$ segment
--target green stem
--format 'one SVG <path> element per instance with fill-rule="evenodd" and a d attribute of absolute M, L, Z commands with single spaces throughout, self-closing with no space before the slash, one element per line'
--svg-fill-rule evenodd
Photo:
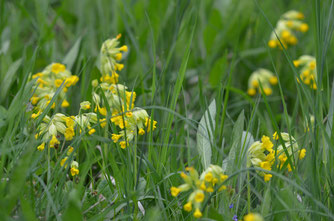
<path fill-rule="evenodd" d="M 248 213 L 250 213 L 250 208 L 251 210 L 250 206 L 251 202 L 250 201 L 251 194 L 250 185 L 250 175 L 248 170 L 247 173 L 247 203 Z"/>

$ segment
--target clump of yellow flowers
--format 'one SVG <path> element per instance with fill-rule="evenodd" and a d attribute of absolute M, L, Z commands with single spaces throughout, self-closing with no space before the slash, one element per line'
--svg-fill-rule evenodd
<path fill-rule="evenodd" d="M 285 149 L 282 144 L 275 147 L 273 143 L 269 137 L 264 135 L 262 136 L 261 141 L 257 141 L 252 144 L 248 150 L 247 157 L 247 167 L 253 166 L 259 168 L 269 171 L 271 171 L 273 166 L 276 161 L 278 169 L 283 169 L 285 165 L 288 169 L 289 173 L 294 168 L 295 162 L 304 158 L 306 153 L 306 149 L 300 149 L 297 142 L 294 137 L 291 136 L 287 133 L 280 133 L 281 137 L 284 143 Z M 271 174 L 262 171 L 258 171 L 259 175 L 264 177 L 264 181 L 266 182 L 270 180 L 272 176 Z M 279 137 L 276 131 L 273 135 L 273 140 L 278 140 Z"/>
<path fill-rule="evenodd" d="M 261 93 L 260 85 L 260 81 L 263 89 L 263 92 L 267 95 L 271 95 L 272 93 L 271 85 L 276 85 L 278 81 L 277 77 L 270 71 L 266 69 L 260 68 L 251 74 L 248 81 L 248 89 L 247 91 L 248 95 L 252 96 L 256 95 L 257 92 Z"/>
<path fill-rule="evenodd" d="M 107 109 L 108 105 L 110 108 L 110 121 L 120 128 L 120 133 L 113 133 L 111 139 L 116 143 L 118 142 L 123 149 L 127 147 L 129 143 L 137 134 L 142 135 L 156 128 L 157 121 L 151 121 L 151 119 L 145 110 L 134 106 L 134 102 L 136 98 L 136 93 L 133 91 L 128 91 L 126 86 L 118 83 L 118 74 L 115 72 L 122 70 L 124 66 L 123 64 L 119 64 L 118 61 L 122 59 L 122 52 L 129 51 L 126 45 L 118 47 L 120 35 L 115 38 L 106 40 L 101 47 L 101 70 L 102 76 L 99 83 L 97 79 L 92 82 L 93 88 L 93 94 L 92 94 L 95 105 L 94 111 L 102 115 L 101 124 L 102 128 L 106 125 Z M 106 99 L 102 99 L 102 92 L 103 94 Z"/>
<path fill-rule="evenodd" d="M 171 188 L 171 195 L 174 197 L 178 196 L 180 192 L 184 192 L 190 190 L 192 191 L 188 198 L 187 203 L 183 207 L 185 211 L 189 212 L 194 211 L 193 214 L 196 219 L 202 217 L 201 204 L 204 200 L 210 193 L 214 192 L 214 188 L 218 186 L 219 187 L 218 191 L 221 191 L 227 188 L 225 185 L 222 185 L 224 181 L 229 177 L 223 173 L 223 169 L 216 165 L 211 165 L 199 176 L 198 172 L 192 167 L 187 167 L 186 169 L 187 173 L 181 172 L 181 176 L 185 183 L 177 187 L 173 186 Z"/>
<path fill-rule="evenodd" d="M 32 79 L 37 79 L 35 83 L 34 93 L 30 100 L 32 105 L 34 105 L 33 114 L 30 116 L 33 118 L 37 118 L 41 113 L 49 104 L 52 98 L 55 94 L 58 88 L 64 83 L 64 86 L 60 92 L 58 98 L 56 102 L 52 104 L 51 108 L 54 108 L 57 103 L 61 102 L 61 106 L 65 108 L 70 105 L 66 98 L 66 93 L 69 87 L 73 86 L 77 83 L 79 79 L 77 75 L 72 75 L 70 71 L 66 69 L 65 65 L 58 63 L 52 63 L 45 68 L 42 72 L 37 73 L 32 76 Z"/>
<path fill-rule="evenodd" d="M 279 20 L 276 25 L 276 27 L 272 33 L 271 34 L 268 44 L 269 47 L 272 48 L 280 47 L 282 50 L 282 47 L 279 41 L 276 36 L 276 33 L 284 47 L 287 48 L 288 45 L 295 45 L 299 42 L 295 34 L 295 32 L 307 32 L 309 28 L 308 24 L 307 24 L 301 21 L 305 18 L 304 17 L 303 13 L 293 10 L 292 10 L 283 14 Z"/>
<path fill-rule="evenodd" d="M 309 85 L 311 89 L 317 90 L 317 84 L 316 82 L 317 78 L 316 63 L 316 59 L 312 56 L 308 55 L 304 55 L 293 61 L 295 67 L 300 69 L 300 78 L 304 84 Z M 299 79 L 297 77 L 297 79 L 299 83 Z"/>

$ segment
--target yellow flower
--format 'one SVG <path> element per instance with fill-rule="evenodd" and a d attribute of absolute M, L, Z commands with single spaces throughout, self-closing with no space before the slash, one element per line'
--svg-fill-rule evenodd
<path fill-rule="evenodd" d="M 125 52 L 129 51 L 128 50 L 128 47 L 125 45 L 121 47 L 120 46 L 119 50 Z"/>
<path fill-rule="evenodd" d="M 89 101 L 84 101 L 80 103 L 80 108 L 83 110 L 87 110 L 91 108 L 91 105 Z"/>
<path fill-rule="evenodd" d="M 108 115 L 107 114 L 107 111 L 105 107 L 102 108 L 98 107 L 99 113 L 104 116 Z"/>
<path fill-rule="evenodd" d="M 269 170 L 270 172 L 271 168 L 271 164 L 269 162 L 265 161 L 260 163 L 260 167 L 266 170 Z"/>
<path fill-rule="evenodd" d="M 37 148 L 39 151 L 43 151 L 45 147 L 45 143 L 44 142 L 37 147 Z"/>
<path fill-rule="evenodd" d="M 197 191 L 197 192 L 194 199 L 195 199 L 195 202 L 201 203 L 201 201 L 202 203 L 205 197 L 204 193 L 201 191 Z"/>
<path fill-rule="evenodd" d="M 202 214 L 200 210 L 198 209 L 200 208 L 196 208 L 196 209 L 193 215 L 194 215 L 195 218 L 199 218 L 202 217 Z"/>
<path fill-rule="evenodd" d="M 51 69 L 52 72 L 56 74 L 58 74 L 60 72 L 64 72 L 66 69 L 65 65 L 58 63 L 53 63 Z"/>
<path fill-rule="evenodd" d="M 267 182 L 272 178 L 272 175 L 270 174 L 265 174 L 264 177 L 264 181 Z"/>
<path fill-rule="evenodd" d="M 272 94 L 272 89 L 268 87 L 266 88 L 263 89 L 263 90 L 265 94 L 266 96 L 267 94 L 267 96 Z"/>
<path fill-rule="evenodd" d="M 249 94 L 247 95 L 254 96 L 256 94 L 256 90 L 253 88 L 249 88 L 247 92 Z"/>
<path fill-rule="evenodd" d="M 54 82 L 54 83 L 57 88 L 60 87 L 63 81 L 62 79 L 56 79 Z"/>
<path fill-rule="evenodd" d="M 66 157 L 61 160 L 60 164 L 63 167 L 67 168 L 68 165 L 68 163 L 65 162 L 67 161 L 68 158 Z M 66 164 L 65 163 L 66 163 Z"/>
<path fill-rule="evenodd" d="M 302 32 L 307 32 L 309 28 L 308 24 L 304 23 L 300 26 L 299 30 Z"/>
<path fill-rule="evenodd" d="M 122 53 L 116 53 L 115 56 L 116 61 L 117 60 L 121 60 L 122 58 Z"/>
<path fill-rule="evenodd" d="M 89 128 L 89 132 L 88 130 L 89 135 L 91 135 L 97 131 L 93 128 Z"/>
<path fill-rule="evenodd" d="M 213 177 L 213 176 L 211 172 L 208 172 L 205 176 L 205 178 L 204 178 L 206 182 L 211 182 Z"/>
<path fill-rule="evenodd" d="M 186 203 L 183 208 L 184 208 L 185 211 L 190 212 L 192 209 L 192 204 L 190 201 Z"/>
<path fill-rule="evenodd" d="M 50 141 L 49 147 L 52 148 L 54 148 L 54 146 L 60 144 L 60 143 L 57 139 L 55 135 L 53 135 L 51 140 Z"/>
<path fill-rule="evenodd" d="M 121 141 L 120 144 L 121 148 L 124 149 L 125 149 L 127 145 L 126 141 Z"/>
<path fill-rule="evenodd" d="M 279 137 L 276 131 L 273 135 L 273 139 L 276 140 L 280 139 L 279 138 Z"/>
<path fill-rule="evenodd" d="M 263 135 L 261 140 L 262 142 L 262 148 L 264 148 L 270 152 L 271 152 L 273 145 L 273 144 L 270 140 L 270 138 L 264 135 Z"/>
<path fill-rule="evenodd" d="M 276 76 L 273 76 L 269 78 L 269 81 L 272 85 L 276 85 L 278 82 L 278 80 Z"/>
<path fill-rule="evenodd" d="M 180 188 L 172 186 L 170 190 L 171 190 L 171 195 L 174 197 L 176 197 L 180 192 L 181 191 Z"/>
<path fill-rule="evenodd" d="M 34 97 L 34 96 L 30 99 L 32 104 L 35 105 L 36 105 L 40 98 L 38 97 Z"/>
<path fill-rule="evenodd" d="M 75 133 L 73 127 L 67 127 L 65 130 L 64 137 L 65 135 L 65 140 L 68 141 L 72 140 L 75 135 Z"/>
<path fill-rule="evenodd" d="M 67 156 L 68 155 L 70 155 L 74 150 L 75 149 L 71 146 L 68 146 Z"/>
<path fill-rule="evenodd" d="M 140 128 L 138 132 L 140 136 L 141 135 L 144 135 L 145 134 L 145 130 L 142 128 Z"/>
<path fill-rule="evenodd" d="M 246 221 L 263 221 L 263 220 L 262 216 L 256 213 L 251 213 L 247 214 L 246 216 L 244 216 L 243 220 Z"/>
<path fill-rule="evenodd" d="M 65 108 L 69 106 L 70 105 L 68 101 L 65 99 L 64 99 L 61 105 L 61 106 Z"/>
<path fill-rule="evenodd" d="M 277 47 L 277 43 L 276 40 L 271 40 L 268 42 L 268 46 L 271 48 L 276 48 Z"/>
<path fill-rule="evenodd" d="M 79 174 L 79 169 L 75 168 L 71 168 L 71 175 L 74 176 Z"/>
<path fill-rule="evenodd" d="M 299 158 L 300 160 L 304 158 L 306 154 L 306 149 L 302 149 L 300 150 L 299 151 Z"/>
<path fill-rule="evenodd" d="M 103 129 L 105 127 L 107 123 L 106 118 L 101 119 L 99 120 L 100 124 L 100 125 Z"/>
<path fill-rule="evenodd" d="M 114 143 L 118 143 L 117 142 L 122 136 L 123 135 L 113 134 L 112 135 L 112 139 Z"/>

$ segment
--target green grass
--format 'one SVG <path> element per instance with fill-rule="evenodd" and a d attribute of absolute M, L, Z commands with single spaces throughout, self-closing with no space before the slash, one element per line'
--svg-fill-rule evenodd
<path fill-rule="evenodd" d="M 133 1 L 127 0 L 72 0 L 68 1 L 50 0 L 0 1 L 0 217 L 4 220 L 133 220 L 193 220 L 193 215 L 182 210 L 190 193 L 182 193 L 176 199 L 170 195 L 170 187 L 184 183 L 178 173 L 191 165 L 201 173 L 210 163 L 224 167 L 229 178 L 226 182 L 227 191 L 212 194 L 203 204 L 203 220 L 231 220 L 235 214 L 240 219 L 249 212 L 258 212 L 267 220 L 334 220 L 334 133 L 332 129 L 334 106 L 334 44 L 332 37 L 334 26 L 334 2 L 330 0 L 250 1 L 227 0 L 223 1 L 175 0 L 152 1 L 146 0 Z M 79 75 L 80 81 L 68 91 L 69 108 L 55 110 L 70 115 L 78 114 L 80 101 L 91 100 L 92 80 L 100 78 L 99 65 L 99 52 L 102 42 L 122 32 L 121 42 L 130 48 L 123 62 L 126 68 L 119 72 L 121 83 L 137 93 L 136 106 L 146 109 L 158 125 L 155 131 L 139 137 L 124 150 L 111 141 L 111 135 L 117 128 L 109 123 L 107 131 L 99 131 L 91 136 L 77 135 L 71 144 L 79 154 L 80 174 L 75 178 L 70 177 L 68 169 L 60 167 L 61 153 L 55 159 L 55 150 L 40 152 L 35 148 L 41 143 L 34 138 L 38 121 L 31 121 L 28 110 L 33 88 L 31 75 L 40 71 L 51 62 L 63 62 L 74 75 Z M 291 173 L 273 170 L 271 182 L 264 182 L 255 169 L 246 167 L 246 151 L 250 144 L 265 135 L 271 136 L 275 131 L 288 132 L 298 141 L 299 146 L 307 150 L 306 156 Z M 271 32 L 281 14 L 292 9 L 303 12 L 310 27 L 309 31 L 298 36 L 298 44 L 285 50 L 267 48 L 267 42 Z M 279 84 L 273 87 L 273 94 L 269 96 L 260 95 L 253 97 L 247 95 L 248 77 L 258 68 L 270 69 L 279 79 Z M 292 62 L 304 53 L 317 57 L 318 90 L 310 90 L 307 86 L 297 83 L 298 71 Z M 314 127 L 305 132 L 305 123 L 310 124 L 310 114 L 315 116 Z M 50 107 L 42 114 L 49 114 Z"/>

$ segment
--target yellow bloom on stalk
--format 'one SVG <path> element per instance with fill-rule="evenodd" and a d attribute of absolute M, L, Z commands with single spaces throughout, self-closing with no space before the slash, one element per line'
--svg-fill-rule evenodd
<path fill-rule="evenodd" d="M 200 210 L 201 205 L 204 201 L 205 197 L 213 192 L 215 187 L 220 186 L 219 191 L 226 189 L 226 185 L 222 185 L 224 181 L 229 177 L 223 173 L 223 169 L 220 167 L 215 165 L 211 165 L 199 176 L 198 172 L 192 167 L 187 167 L 186 169 L 187 173 L 181 171 L 180 175 L 184 181 L 184 183 L 177 187 L 173 186 L 171 188 L 171 195 L 174 197 L 179 196 L 180 192 L 184 192 L 190 190 L 192 191 L 188 198 L 187 203 L 183 207 L 185 211 L 190 212 L 194 209 L 194 213 L 193 214 L 195 218 L 199 218 L 203 216 Z"/>
<path fill-rule="evenodd" d="M 286 162 L 288 158 L 287 154 L 288 152 L 289 157 L 293 158 L 292 155 L 294 155 L 294 159 L 304 159 L 306 151 L 305 149 L 300 150 L 296 141 L 292 136 L 286 133 L 281 133 L 282 140 L 286 149 L 285 150 L 282 144 L 276 144 L 279 146 L 274 147 L 274 145 L 271 141 L 269 137 L 263 136 L 261 140 L 263 142 L 258 141 L 254 142 L 249 148 L 247 152 L 247 168 L 252 166 L 264 169 L 264 170 L 272 171 L 272 165 L 277 161 L 278 168 L 282 169 Z M 265 182 L 268 182 L 272 178 L 272 174 L 267 173 L 263 171 L 257 171 L 258 175 L 263 176 Z M 295 165 L 290 165 L 290 162 L 287 166 L 288 171 L 291 172 Z M 276 131 L 273 135 L 273 140 L 278 140 L 278 134 Z"/>
<path fill-rule="evenodd" d="M 58 74 L 60 72 L 64 72 L 66 69 L 65 65 L 58 63 L 53 63 L 51 67 L 51 71 L 56 74 Z"/>
<path fill-rule="evenodd" d="M 65 129 L 65 134 L 64 134 L 66 142 L 67 141 L 68 141 L 72 140 L 75 135 L 74 129 L 73 127 L 69 127 Z"/>
<path fill-rule="evenodd" d="M 260 214 L 256 213 L 250 213 L 246 215 L 245 215 L 243 219 L 245 221 L 262 221 L 264 220 L 262 216 Z"/>
<path fill-rule="evenodd" d="M 79 174 L 78 163 L 75 161 L 74 160 L 71 164 L 71 170 L 70 171 L 72 176 L 78 175 Z"/>
<path fill-rule="evenodd" d="M 43 151 L 45 147 L 45 143 L 44 142 L 37 147 L 37 148 L 39 151 Z"/>
<path fill-rule="evenodd" d="M 272 92 L 271 85 L 275 85 L 278 83 L 278 79 L 277 78 L 273 73 L 268 70 L 264 69 L 261 68 L 253 72 L 250 77 L 248 81 L 248 88 L 247 92 L 249 96 L 255 96 L 257 92 L 261 93 L 260 84 L 261 83 L 263 90 L 263 91 L 267 96 L 272 94 Z"/>
<path fill-rule="evenodd" d="M 74 150 L 74 148 L 70 146 L 68 146 L 67 155 L 71 155 L 71 154 Z"/>
<path fill-rule="evenodd" d="M 66 157 L 61 160 L 60 164 L 63 167 L 67 168 L 68 165 L 66 162 L 67 162 L 68 157 Z M 65 164 L 66 163 L 66 164 Z"/>
<path fill-rule="evenodd" d="M 49 147 L 54 148 L 54 146 L 60 144 L 60 143 L 57 139 L 55 135 L 53 135 L 51 140 L 50 141 Z"/>
<path fill-rule="evenodd" d="M 43 111 L 47 107 L 50 102 L 52 97 L 55 95 L 61 85 L 65 80 L 65 85 L 59 93 L 59 95 L 55 101 L 50 108 L 55 108 L 56 104 L 60 103 L 62 107 L 67 107 L 70 105 L 66 98 L 66 93 L 69 87 L 75 85 L 79 79 L 76 75 L 72 75 L 70 71 L 66 69 L 65 65 L 58 63 L 53 63 L 45 67 L 43 71 L 33 75 L 32 79 L 38 78 L 37 79 L 34 84 L 33 91 L 34 93 L 31 99 L 32 106 L 34 104 L 33 112 L 35 113 L 39 111 Z M 34 119 L 36 118 L 36 114 L 33 114 L 32 117 Z"/>
<path fill-rule="evenodd" d="M 304 55 L 293 61 L 295 67 L 300 69 L 300 74 L 299 76 L 303 83 L 307 85 L 312 89 L 316 90 L 317 88 L 317 76 L 316 63 L 316 59 L 312 56 L 306 55 Z M 297 79 L 298 83 L 300 83 L 298 77 Z"/>
<path fill-rule="evenodd" d="M 278 48 L 282 49 L 282 45 L 286 48 L 290 45 L 295 45 L 299 42 L 296 36 L 296 32 L 307 32 L 309 28 L 307 24 L 302 22 L 303 18 L 304 20 L 304 15 L 300 12 L 292 10 L 291 10 L 282 15 L 278 22 L 277 22 L 276 26 L 274 30 L 271 34 L 270 39 L 268 42 L 268 46 L 271 48 L 275 48 L 280 47 Z M 280 39 L 277 39 L 277 35 L 278 37 Z"/>
<path fill-rule="evenodd" d="M 121 141 L 120 144 L 121 148 L 124 149 L 128 146 L 126 145 L 128 145 L 126 141 Z"/>
<path fill-rule="evenodd" d="M 80 103 L 80 109 L 85 110 L 87 110 L 91 108 L 91 103 L 88 101 L 84 101 Z"/>

